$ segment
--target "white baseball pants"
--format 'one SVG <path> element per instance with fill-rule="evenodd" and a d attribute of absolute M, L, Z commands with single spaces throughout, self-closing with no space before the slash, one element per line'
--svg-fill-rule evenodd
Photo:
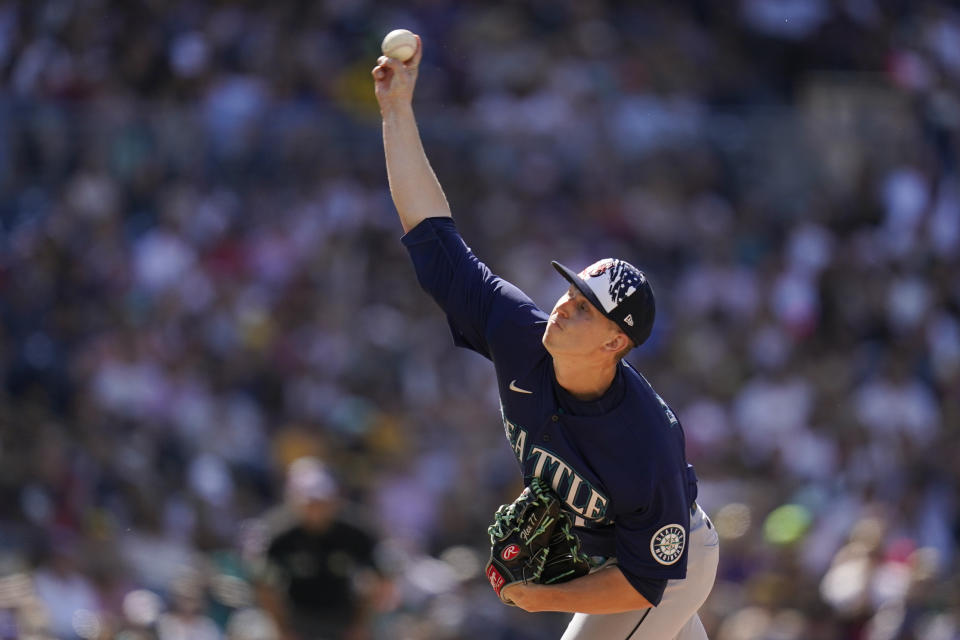
<path fill-rule="evenodd" d="M 578 613 L 574 615 L 561 640 L 707 640 L 707 635 L 697 612 L 710 593 L 716 576 L 719 557 L 719 544 L 717 532 L 703 510 L 698 505 L 691 516 L 686 578 L 681 580 L 669 580 L 660 604 L 653 608 L 612 614 L 588 614 Z"/>

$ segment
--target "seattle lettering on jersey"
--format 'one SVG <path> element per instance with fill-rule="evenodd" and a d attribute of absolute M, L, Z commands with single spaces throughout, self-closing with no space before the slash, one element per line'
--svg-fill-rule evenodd
<path fill-rule="evenodd" d="M 508 420 L 502 413 L 505 432 L 508 441 L 518 461 L 522 466 L 523 456 L 523 452 L 525 448 L 526 438 L 526 431 Z"/>
<path fill-rule="evenodd" d="M 541 447 L 533 447 L 525 458 L 533 462 L 533 475 L 546 481 L 568 507 L 581 518 L 600 524 L 607 524 L 606 511 L 609 500 L 557 455 Z M 518 461 L 523 467 L 526 439 L 526 431 L 503 416 L 506 437 Z"/>
<path fill-rule="evenodd" d="M 554 491 L 561 497 L 562 501 L 580 516 L 586 520 L 599 523 L 607 523 L 605 516 L 608 500 L 556 455 L 540 447 L 532 447 L 527 459 L 534 459 L 534 476 L 549 482 Z"/>

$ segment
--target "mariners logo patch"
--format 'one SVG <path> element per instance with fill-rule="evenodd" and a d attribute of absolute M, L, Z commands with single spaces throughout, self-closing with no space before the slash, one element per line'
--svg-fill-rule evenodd
<path fill-rule="evenodd" d="M 658 563 L 665 565 L 671 565 L 677 562 L 680 558 L 685 546 L 685 532 L 682 526 L 675 524 L 671 524 L 660 528 L 654 535 L 651 540 L 650 548 L 653 556 Z"/>

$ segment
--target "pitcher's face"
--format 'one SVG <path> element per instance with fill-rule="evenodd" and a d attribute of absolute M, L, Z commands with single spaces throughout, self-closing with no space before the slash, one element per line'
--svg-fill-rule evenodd
<path fill-rule="evenodd" d="M 621 332 L 620 328 L 600 312 L 575 286 L 571 285 L 565 294 L 559 298 L 552 311 L 541 341 L 551 355 L 568 354 L 588 355 L 606 349 L 606 345 Z"/>

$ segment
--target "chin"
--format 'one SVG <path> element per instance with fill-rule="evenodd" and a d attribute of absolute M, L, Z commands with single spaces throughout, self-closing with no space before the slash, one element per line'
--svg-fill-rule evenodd
<path fill-rule="evenodd" d="M 549 341 L 546 335 L 544 335 L 541 340 L 542 345 L 546 348 L 549 353 L 550 348 L 549 345 Z"/>
<path fill-rule="evenodd" d="M 555 357 L 558 353 L 562 351 L 562 344 L 558 344 L 556 336 L 552 336 L 547 332 L 545 332 L 541 341 L 544 347 L 551 356 Z"/>
<path fill-rule="evenodd" d="M 545 330 L 541 338 L 541 342 L 546 349 L 550 352 L 551 350 L 551 344 L 553 340 L 551 335 L 549 325 Z"/>

